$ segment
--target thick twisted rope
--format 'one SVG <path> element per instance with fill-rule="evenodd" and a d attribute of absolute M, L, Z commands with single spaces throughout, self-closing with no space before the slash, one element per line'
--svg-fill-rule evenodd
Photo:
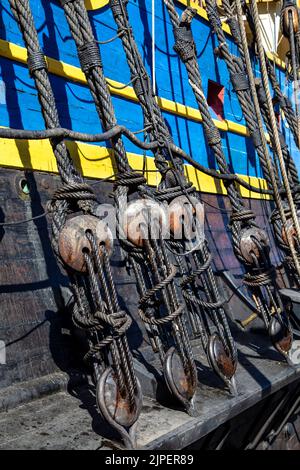
<path fill-rule="evenodd" d="M 95 259 L 95 265 L 87 253 L 84 254 L 89 274 L 89 279 L 94 306 L 98 306 L 96 311 L 91 312 L 87 302 L 87 294 L 85 284 L 80 276 L 70 273 L 75 295 L 75 305 L 73 319 L 77 325 L 88 329 L 91 347 L 86 357 L 94 357 L 104 347 L 110 347 L 116 374 L 122 395 L 128 389 L 131 408 L 133 407 L 137 384 L 134 374 L 127 341 L 124 336 L 131 322 L 130 318 L 120 311 L 116 295 L 114 296 L 113 303 L 108 295 L 107 281 L 95 241 L 91 239 L 91 244 Z M 58 255 L 57 241 L 61 230 L 65 222 L 67 211 L 75 201 L 83 212 L 92 212 L 95 196 L 91 188 L 84 182 L 82 177 L 76 170 L 61 136 L 50 139 L 57 162 L 59 171 L 63 184 L 54 194 L 50 205 L 53 213 L 53 223 L 54 247 Z M 15 1 L 10 0 L 12 10 L 21 30 L 28 52 L 28 66 L 31 74 L 34 79 L 46 126 L 49 130 L 60 129 L 59 118 L 53 93 L 47 72 L 46 62 L 40 48 L 38 38 L 28 0 Z M 109 278 L 110 290 L 114 292 L 114 286 L 110 271 L 109 261 L 106 261 L 106 273 Z M 105 308 L 101 298 L 100 284 L 106 295 L 106 304 Z M 101 338 L 95 337 L 92 333 L 96 330 L 101 333 Z M 105 334 L 108 325 L 113 331 L 112 335 Z M 95 267 L 101 280 L 97 277 Z"/>
<path fill-rule="evenodd" d="M 239 25 L 234 15 L 233 7 L 228 0 L 224 0 L 222 5 L 227 16 L 230 27 L 233 21 L 236 25 L 234 28 L 234 39 L 239 49 L 240 54 L 243 60 L 244 64 L 246 63 L 244 50 L 246 46 L 244 34 L 242 32 L 239 28 Z M 287 148 L 284 135 L 280 133 L 280 141 L 289 181 L 292 187 L 299 185 L 299 178 L 295 163 Z M 266 95 L 263 86 L 260 86 L 260 80 L 257 83 L 257 89 L 259 101 L 265 123 L 269 134 L 273 143 L 272 149 L 276 157 L 273 131 L 268 114 L 267 101 Z M 275 84 L 279 99 L 285 101 L 276 78 L 276 74 L 264 50 L 264 54 L 267 66 L 269 77 Z M 254 36 L 254 40 L 256 39 L 255 30 L 250 9 L 244 4 L 247 14 L 247 18 Z M 252 67 L 250 68 L 246 66 L 249 79 L 253 76 Z M 248 107 L 254 112 L 251 102 L 248 102 Z M 277 185 L 279 182 L 279 176 L 276 174 Z M 265 158 L 269 158 L 266 155 L 266 147 L 264 150 Z M 279 131 L 279 126 L 277 122 L 278 133 Z M 267 172 L 270 171 L 267 166 Z"/>
<path fill-rule="evenodd" d="M 131 80 L 140 104 L 143 110 L 145 121 L 148 127 L 147 132 L 150 141 L 156 141 L 166 142 L 165 148 L 155 154 L 155 161 L 156 165 L 163 177 L 162 183 L 159 188 L 155 193 L 156 199 L 163 201 L 169 201 L 183 194 L 189 198 L 189 194 L 195 194 L 195 189 L 186 179 L 181 166 L 181 161 L 177 159 L 172 159 L 172 152 L 170 148 L 173 144 L 172 137 L 163 117 L 152 90 L 151 80 L 146 70 L 139 52 L 130 23 L 126 7 L 126 1 L 114 0 L 110 0 L 110 4 L 118 29 L 120 35 L 123 31 L 121 38 L 131 75 Z M 211 258 L 206 248 L 202 247 L 197 249 L 198 255 L 194 252 L 194 256 L 201 256 L 203 260 L 203 264 L 200 269 L 196 269 L 193 277 L 189 276 L 182 269 L 183 282 L 186 278 L 188 280 L 182 283 L 183 294 L 189 306 L 188 300 L 192 301 L 192 296 L 189 297 L 189 293 L 186 287 L 189 282 L 193 282 L 198 276 L 206 271 L 209 278 L 209 285 L 204 285 L 208 301 L 200 300 L 197 292 L 197 298 L 198 302 L 197 305 L 207 309 L 214 310 L 215 323 L 221 331 L 220 321 L 217 317 L 215 310 L 219 309 L 219 313 L 221 320 L 225 324 L 224 328 L 228 336 L 224 343 L 228 343 L 233 355 L 235 355 L 235 347 L 226 318 L 222 309 L 223 301 L 219 300 L 218 290 L 215 281 L 210 262 Z M 168 171 L 166 156 L 168 156 L 173 164 L 173 171 Z M 224 338 L 223 329 L 219 334 Z M 182 244 L 180 244 L 179 251 L 182 251 Z"/>
<path fill-rule="evenodd" d="M 181 59 L 184 63 L 188 72 L 189 80 L 194 92 L 200 112 L 203 116 L 204 129 L 206 133 L 207 141 L 215 153 L 217 162 L 221 171 L 228 172 L 226 160 L 222 150 L 220 136 L 212 120 L 203 90 L 202 85 L 200 72 L 196 56 L 196 49 L 190 27 L 190 22 L 194 15 L 194 11 L 189 8 L 183 13 L 181 21 L 176 11 L 173 1 L 168 0 L 164 0 L 168 10 L 174 31 L 182 29 L 182 33 L 185 43 L 180 46 L 176 43 L 174 48 L 178 51 Z M 230 201 L 233 206 L 233 215 L 231 218 L 233 241 L 236 255 L 240 260 L 248 269 L 251 273 L 253 269 L 240 253 L 240 243 L 242 226 L 247 227 L 255 227 L 254 214 L 250 211 L 243 210 L 243 202 L 235 186 L 231 190 L 229 186 L 228 193 Z M 225 40 L 220 45 L 222 56 L 227 56 L 228 64 L 236 92 L 241 94 L 241 98 L 245 101 L 245 97 L 241 92 L 249 89 L 248 82 L 240 61 L 232 58 Z M 274 288 L 274 284 L 273 280 L 267 273 L 270 267 L 270 260 L 266 251 L 259 245 L 258 245 L 262 258 L 261 260 L 255 259 L 256 266 L 254 272 L 250 274 L 253 279 L 258 278 L 263 275 L 268 278 L 267 291 L 271 294 L 271 287 Z M 215 33 L 220 30 L 221 24 L 220 19 L 216 11 L 212 7 L 212 3 L 208 1 L 207 4 L 208 14 L 212 22 Z M 257 289 L 258 283 L 255 290 L 259 292 L 262 316 L 268 326 L 268 320 L 265 314 L 265 310 L 269 311 L 269 307 L 265 302 L 263 292 Z M 260 137 L 257 134 L 258 129 L 255 125 L 256 140 Z M 175 42 L 178 37 L 178 33 L 175 33 Z"/>
<path fill-rule="evenodd" d="M 40 48 L 39 42 L 28 0 L 10 0 L 11 9 L 20 27 L 28 52 L 28 65 L 36 86 L 41 107 L 45 123 L 48 129 L 59 128 L 60 124 L 54 96 L 48 76 L 46 63 Z M 75 168 L 70 157 L 63 139 L 51 139 L 51 143 L 58 167 L 59 172 L 63 183 L 68 185 L 77 184 L 78 190 L 83 183 L 83 180 Z M 53 236 L 53 248 L 58 256 L 58 248 L 57 244 L 60 231 L 65 222 L 66 215 L 68 208 L 68 203 L 66 199 L 62 199 L 53 204 L 53 218 L 52 222 Z M 92 206 L 91 202 L 95 197 L 87 198 L 83 197 L 83 200 L 78 199 L 78 206 L 85 211 L 92 211 Z M 83 185 L 82 189 L 86 195 L 86 187 Z"/>
<path fill-rule="evenodd" d="M 67 20 L 69 24 L 71 32 L 76 44 L 82 68 L 85 73 L 89 87 L 95 103 L 100 119 L 105 130 L 109 129 L 116 125 L 116 120 L 112 103 L 107 84 L 102 69 L 100 53 L 96 45 L 92 29 L 83 0 L 61 1 L 63 6 Z M 130 181 L 132 171 L 127 159 L 126 151 L 121 138 L 113 139 L 112 143 L 119 172 L 119 177 L 117 182 L 116 199 L 120 213 L 124 212 L 123 208 L 120 201 L 122 197 L 126 196 L 130 185 L 134 183 L 132 190 L 137 189 L 140 193 L 145 194 L 145 189 L 144 182 L 138 180 L 137 175 L 134 176 L 135 181 Z M 182 359 L 185 366 L 189 368 L 191 375 L 195 377 L 193 357 L 187 334 L 182 320 L 176 318 L 177 325 L 174 331 L 174 336 L 182 355 Z M 144 250 L 137 248 L 127 240 L 124 240 L 124 245 L 134 266 L 136 261 L 140 264 L 139 269 L 135 266 L 138 273 L 140 266 L 143 271 L 149 256 L 151 258 L 151 248 Z M 164 303 L 168 307 L 169 315 L 177 315 L 178 303 L 175 297 L 173 278 L 160 290 Z M 166 275 L 160 276 L 153 260 L 151 259 L 152 268 L 150 276 L 155 275 L 158 284 L 165 281 Z M 163 336 L 157 334 L 159 345 L 163 343 Z M 162 361 L 164 358 L 163 345 L 160 349 Z M 145 282 L 139 278 L 139 283 L 145 287 Z M 157 250 L 157 256 L 160 256 L 160 250 Z M 119 30 L 118 36 L 123 36 Z M 166 255 L 163 262 L 167 262 Z M 136 80 L 132 80 L 133 85 Z"/>
<path fill-rule="evenodd" d="M 298 132 L 298 120 L 294 110 L 290 101 L 287 96 L 285 96 L 281 89 L 280 85 L 277 79 L 274 64 L 265 52 L 265 58 L 270 82 L 277 98 L 279 105 L 283 111 L 293 135 L 295 143 L 299 147 L 300 144 Z M 247 18 L 248 24 L 253 35 L 253 40 L 256 40 L 255 28 L 254 27 L 253 20 L 249 6 L 245 2 L 242 6 Z M 227 13 L 227 7 L 225 4 L 224 9 L 226 8 L 226 15 Z M 225 0 L 227 5 L 229 3 Z"/>
<path fill-rule="evenodd" d="M 229 169 L 226 160 L 222 147 L 220 134 L 212 119 L 206 99 L 203 90 L 201 77 L 196 55 L 196 48 L 192 37 L 188 42 L 192 42 L 192 51 L 188 58 L 183 57 L 183 61 L 186 67 L 188 73 L 189 81 L 192 87 L 200 111 L 203 119 L 203 124 L 205 135 L 209 145 L 213 151 L 221 173 L 229 173 Z M 240 246 L 240 241 L 241 221 L 247 222 L 251 226 L 255 226 L 254 217 L 253 213 L 247 214 L 246 221 L 243 214 L 244 208 L 242 199 L 234 184 L 228 183 L 226 187 L 231 204 L 233 213 L 232 222 L 232 229 L 233 241 L 235 252 L 240 261 L 245 261 L 241 253 Z M 168 10 L 174 31 L 180 30 L 181 24 L 179 16 L 172 0 L 163 0 Z M 185 49 L 186 44 L 184 43 L 181 49 Z M 191 10 L 191 16 L 194 14 Z M 175 45 L 175 48 L 179 46 Z"/>
<path fill-rule="evenodd" d="M 247 83 L 244 90 L 235 90 L 248 126 L 262 166 L 263 172 L 268 184 L 273 190 L 277 208 L 280 218 L 272 218 L 276 237 L 281 247 L 283 246 L 282 229 L 285 225 L 287 220 L 285 211 L 281 201 L 281 196 L 278 189 L 279 181 L 279 177 L 275 166 L 270 157 L 266 141 L 265 135 L 263 131 L 259 106 L 252 101 L 257 98 L 255 86 L 253 88 L 253 74 L 250 59 L 246 54 L 249 56 L 247 42 L 245 42 L 245 33 L 240 30 L 239 23 L 235 17 L 232 7 L 228 0 L 224 0 L 223 7 L 227 16 L 229 25 L 233 28 L 234 38 L 241 55 L 240 59 L 231 54 L 222 27 L 215 0 L 207 0 L 207 10 L 208 16 L 219 42 L 219 54 L 225 61 L 232 79 L 235 65 L 237 71 L 247 77 Z M 290 240 L 288 247 L 295 261 L 296 265 L 298 263 L 294 248 Z M 290 178 L 293 183 L 295 175 L 290 174 Z M 243 64 L 243 61 L 246 65 L 246 70 Z M 289 155 L 285 152 L 287 159 Z M 252 131 L 255 127 L 255 132 Z M 270 137 L 273 138 L 273 133 Z"/>
<path fill-rule="evenodd" d="M 270 93 L 268 75 L 261 35 L 259 17 L 257 6 L 255 2 L 251 0 L 251 6 L 256 34 L 259 58 L 262 75 L 262 79 L 266 95 L 270 122 L 272 128 L 275 147 L 279 162 L 283 182 L 286 193 L 286 195 L 298 241 L 298 245 L 300 242 L 300 225 L 289 181 L 288 175 L 286 169 L 279 136 L 278 131 L 276 118 L 272 102 L 272 98 Z M 296 252 L 292 240 L 289 244 L 291 252 L 298 274 L 300 275 L 300 267 Z M 237 8 L 239 4 L 241 10 L 240 0 L 237 0 Z"/>

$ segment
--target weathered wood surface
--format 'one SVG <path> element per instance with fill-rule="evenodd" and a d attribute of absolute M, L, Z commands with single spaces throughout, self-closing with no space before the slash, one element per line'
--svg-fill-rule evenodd
<path fill-rule="evenodd" d="M 273 393 L 297 379 L 300 380 L 300 372 L 279 361 L 278 353 L 268 347 L 266 341 L 261 341 L 259 353 L 254 343 L 254 337 L 251 347 L 239 344 L 239 356 L 240 362 L 237 373 L 239 392 L 237 397 L 230 396 L 221 388 L 219 383 L 211 382 L 211 374 L 207 369 L 204 357 L 198 356 L 205 366 L 199 375 L 202 382 L 197 391 L 196 399 L 199 417 L 194 419 L 166 402 L 163 406 L 156 401 L 145 398 L 142 413 L 137 428 L 138 447 L 145 449 L 181 449 L 191 445 L 224 423 L 234 418 Z M 32 402 L 9 411 L 0 413 L 0 449 L 98 449 L 119 448 L 116 438 L 102 421 L 96 409 L 94 395 L 94 388 L 90 386 L 70 388 L 69 393 L 61 392 Z M 242 334 L 241 343 L 245 340 Z"/>
<path fill-rule="evenodd" d="M 0 300 L 1 304 L 0 329 L 0 339 L 7 344 L 7 365 L 0 365 L 0 389 L 16 383 L 40 377 L 58 371 L 64 371 L 70 374 L 81 366 L 80 360 L 82 356 L 77 336 L 70 335 L 71 324 L 70 313 L 65 304 L 70 298 L 67 280 L 54 258 L 50 243 L 49 228 L 45 217 L 29 223 L 13 226 L 0 227 L 0 259 L 1 263 L 0 276 Z M 6 222 L 26 219 L 41 214 L 45 209 L 47 201 L 60 182 L 59 177 L 47 174 L 1 169 L 0 178 L 0 220 Z M 229 269 L 237 278 L 241 277 L 241 268 L 232 251 L 227 225 L 229 213 L 219 212 L 229 208 L 227 198 L 205 194 L 201 197 L 206 204 L 206 232 L 217 270 Z M 136 315 L 137 297 L 134 277 L 126 271 L 124 260 L 120 258 L 120 249 L 116 246 L 112 262 L 114 275 L 122 306 L 128 310 L 135 320 L 129 332 L 129 340 L 132 350 L 143 352 L 146 345 L 143 339 L 144 329 Z M 257 215 L 259 225 L 269 229 L 268 217 L 270 213 L 270 203 L 251 199 L 250 205 Z M 247 308 L 233 296 L 230 301 L 228 311 L 230 317 L 244 318 L 248 313 Z M 112 204 L 113 200 L 110 196 L 112 189 L 112 183 L 101 183 L 94 186 L 100 202 Z M 21 193 L 19 183 L 24 177 L 29 183 L 30 197 Z M 280 254 L 273 248 L 274 261 L 278 264 Z"/>

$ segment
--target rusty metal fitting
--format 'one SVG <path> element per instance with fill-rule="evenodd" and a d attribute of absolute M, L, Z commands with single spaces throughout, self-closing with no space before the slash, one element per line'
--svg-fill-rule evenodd
<path fill-rule="evenodd" d="M 123 216 L 123 228 L 124 234 L 129 241 L 138 247 L 143 247 L 144 243 L 144 240 L 149 238 L 156 239 L 160 238 L 160 234 L 164 235 L 167 228 L 167 214 L 164 206 L 155 201 L 147 199 L 139 199 L 129 204 Z"/>
<path fill-rule="evenodd" d="M 259 245 L 266 248 L 269 247 L 269 241 L 267 235 L 265 231 L 256 227 L 252 227 L 245 230 L 242 234 L 240 242 L 240 248 L 242 255 L 247 262 L 253 263 L 253 254 L 258 260 L 260 257 L 260 252 Z"/>
<path fill-rule="evenodd" d="M 85 251 L 91 251 L 91 245 L 86 235 L 89 231 L 94 235 L 99 251 L 100 257 L 102 253 L 100 249 L 100 245 L 104 245 L 110 257 L 113 247 L 113 239 L 111 231 L 102 221 L 95 217 L 90 215 L 81 215 L 70 219 L 66 223 L 59 236 L 58 244 L 60 256 L 66 265 L 76 271 L 81 272 L 86 272 L 87 269 L 84 256 Z"/>
<path fill-rule="evenodd" d="M 288 322 L 283 320 L 285 319 L 282 317 L 279 319 L 274 316 L 271 319 L 268 330 L 269 330 L 269 334 L 272 342 L 275 348 L 283 355 L 287 355 L 292 347 L 293 337 L 292 331 Z"/>
<path fill-rule="evenodd" d="M 170 231 L 174 234 L 182 232 L 183 225 L 185 231 L 188 230 L 188 234 L 193 229 L 192 224 L 192 220 L 197 220 L 199 228 L 204 232 L 204 207 L 202 203 L 195 197 L 191 196 L 189 198 L 186 196 L 179 196 L 170 203 L 168 210 Z"/>
<path fill-rule="evenodd" d="M 299 31 L 299 14 L 298 9 L 296 5 L 290 5 L 288 6 L 282 10 L 281 19 L 281 26 L 284 36 L 289 37 L 290 31 L 289 25 L 290 23 L 290 17 L 293 24 L 293 30 L 295 34 Z"/>
<path fill-rule="evenodd" d="M 295 247 L 295 242 L 297 235 L 294 224 L 292 218 L 289 218 L 287 221 L 285 228 L 283 225 L 282 230 L 282 238 L 284 242 L 288 247 L 289 245 L 289 239 L 293 244 Z M 297 210 L 297 214 L 299 222 L 300 224 L 300 212 L 298 211 Z"/>
<path fill-rule="evenodd" d="M 208 347 L 208 354 L 209 360 L 216 373 L 220 376 L 225 380 L 231 379 L 235 373 L 237 367 L 237 363 L 231 356 L 228 350 L 226 350 L 222 341 L 218 334 L 214 334 L 209 338 Z"/>

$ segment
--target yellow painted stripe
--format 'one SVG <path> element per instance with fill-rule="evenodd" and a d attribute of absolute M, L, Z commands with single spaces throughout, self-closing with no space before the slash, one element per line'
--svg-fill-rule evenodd
<path fill-rule="evenodd" d="M 109 0 L 85 0 L 85 3 L 87 10 L 94 10 L 102 8 L 108 4 L 109 2 Z"/>
<path fill-rule="evenodd" d="M 197 15 L 204 19 L 208 22 L 208 17 L 205 8 L 201 7 L 199 4 L 192 0 L 175 0 L 179 3 L 186 7 L 189 6 L 193 8 L 197 11 Z M 85 0 L 86 8 L 89 10 L 94 10 L 102 8 L 108 4 L 110 0 Z M 274 62 L 279 68 L 285 69 L 286 67 L 285 62 L 280 59 L 278 55 L 267 51 L 268 58 Z M 229 35 L 231 35 L 230 27 L 223 21 L 222 26 L 223 30 Z M 269 3 L 276 2 L 279 0 L 256 0 L 260 3 Z M 222 4 L 222 0 L 217 0 L 217 2 L 220 6 Z M 205 0 L 202 4 L 205 5 Z"/>
<path fill-rule="evenodd" d="M 41 171 L 57 173 L 57 167 L 55 158 L 50 144 L 48 140 L 42 140 L 32 141 L 20 140 L 0 139 L 0 166 L 4 167 L 20 169 L 31 169 L 37 171 Z M 66 142 L 76 166 L 84 176 L 90 178 L 103 179 L 115 174 L 116 170 L 114 163 L 112 150 L 107 148 L 84 143 L 70 142 Z M 220 181 L 208 176 L 189 165 L 185 165 L 185 170 L 188 178 L 195 186 L 197 190 L 207 193 L 220 194 L 226 194 L 226 190 L 224 186 Z M 128 153 L 128 158 L 131 166 L 136 170 L 155 170 L 154 158 L 149 157 L 144 158 L 140 155 L 132 153 Z M 255 187 L 266 188 L 266 183 L 264 179 L 245 176 L 241 177 Z M 160 175 L 156 172 L 150 172 L 146 174 L 148 183 L 152 186 L 158 186 L 160 179 Z M 247 190 L 241 187 L 242 197 L 260 199 L 269 197 L 256 193 L 251 193 Z"/>
<path fill-rule="evenodd" d="M 46 56 L 46 59 L 49 71 L 51 73 L 80 84 L 86 85 L 86 79 L 84 74 L 80 68 L 57 60 Z M 184 118 L 194 120 L 198 122 L 202 122 L 202 117 L 198 109 L 163 98 L 159 97 L 157 99 L 158 103 L 162 110 Z M 4 40 L 0 39 L 0 56 L 16 61 L 23 64 L 27 64 L 27 52 L 26 48 Z M 122 89 L 117 89 L 114 87 L 122 88 L 123 84 L 111 79 L 107 79 L 107 81 L 111 94 L 116 95 L 134 102 L 139 102 L 132 87 L 129 86 Z M 217 127 L 222 131 L 229 131 L 240 135 L 247 136 L 248 134 L 246 127 L 229 120 L 220 121 L 218 120 L 214 120 Z"/>

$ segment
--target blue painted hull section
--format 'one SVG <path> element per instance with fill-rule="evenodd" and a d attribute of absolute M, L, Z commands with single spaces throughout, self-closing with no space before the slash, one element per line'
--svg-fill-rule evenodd
<path fill-rule="evenodd" d="M 27 67 L 4 58 L 0 58 L 0 125 L 21 128 L 36 129 L 45 127 L 33 82 L 28 73 Z M 167 13 L 162 2 L 157 2 L 156 11 L 156 79 L 158 96 L 197 108 L 194 96 L 188 81 L 186 71 L 173 50 L 173 34 Z M 46 55 L 75 66 L 79 66 L 75 45 L 72 38 L 62 9 L 56 1 L 40 0 L 30 0 L 41 45 Z M 224 118 L 245 125 L 237 98 L 232 90 L 226 65 L 223 61 L 216 59 L 213 53 L 216 44 L 208 23 L 198 16 L 194 19 L 193 26 L 204 89 L 207 95 L 208 80 L 216 81 L 225 87 L 224 106 Z M 62 126 L 85 132 L 98 132 L 101 127 L 88 87 L 51 75 Z M 211 168 L 215 168 L 215 161 L 205 141 L 202 125 L 197 122 L 170 114 L 163 113 L 176 143 L 192 155 L 195 160 Z M 222 132 L 223 145 L 231 170 L 237 173 L 261 177 L 262 175 L 258 159 L 250 139 L 228 132 Z M 129 1 L 128 10 L 136 39 L 148 72 L 151 76 L 152 53 L 151 38 L 151 0 L 141 0 L 137 2 Z M 129 68 L 119 39 L 101 47 L 105 76 L 126 84 L 130 79 Z M 118 121 L 132 130 L 143 129 L 143 116 L 139 105 L 119 97 L 112 97 Z M 10 10 L 8 0 L 2 0 L 0 8 L 0 38 L 24 46 L 20 32 Z M 116 27 L 109 8 L 105 7 L 90 13 L 96 36 L 101 41 L 108 39 L 116 34 Z M 283 129 L 299 169 L 300 159 L 289 131 L 284 124 Z M 276 69 L 281 86 L 285 88 L 285 79 L 283 70 Z M 127 151 L 141 153 L 139 149 L 126 140 Z M 229 37 L 231 51 L 236 52 L 236 46 Z M 178 11 L 184 8 L 180 5 Z"/>

